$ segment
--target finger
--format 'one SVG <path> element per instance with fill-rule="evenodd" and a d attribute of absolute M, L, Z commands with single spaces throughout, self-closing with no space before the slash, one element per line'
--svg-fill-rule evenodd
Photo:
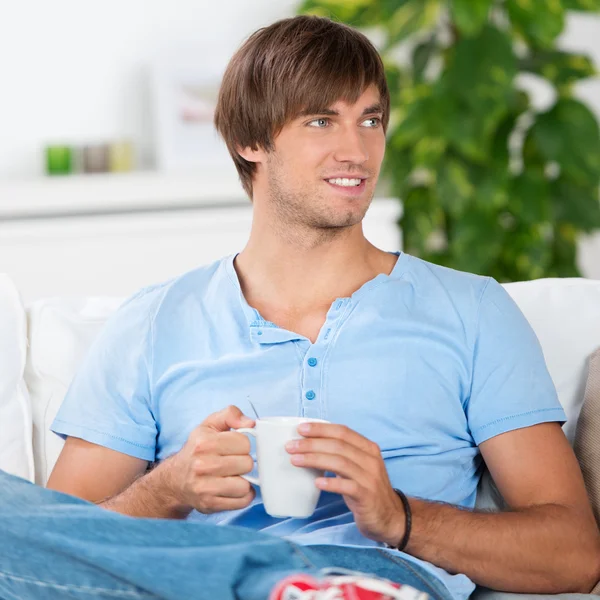
<path fill-rule="evenodd" d="M 315 480 L 315 485 L 321 490 L 339 494 L 350 498 L 359 502 L 363 496 L 360 485 L 356 481 L 340 477 L 320 477 Z"/>
<path fill-rule="evenodd" d="M 255 497 L 255 490 L 251 489 L 245 496 L 238 498 L 215 497 L 211 505 L 212 509 L 215 511 L 237 510 L 245 508 L 250 504 Z"/>
<path fill-rule="evenodd" d="M 233 498 L 240 498 L 245 496 L 252 488 L 251 483 L 239 476 L 232 476 L 230 477 L 210 477 L 202 482 L 201 491 L 204 495 Z"/>
<path fill-rule="evenodd" d="M 306 453 L 325 454 L 333 454 L 347 457 L 355 463 L 362 466 L 363 470 L 370 470 L 376 468 L 375 461 L 380 460 L 379 456 L 375 457 L 356 447 L 343 440 L 335 438 L 305 438 L 288 442 L 285 447 L 290 454 Z"/>
<path fill-rule="evenodd" d="M 201 426 L 208 427 L 216 431 L 228 431 L 233 428 L 249 427 L 253 427 L 256 422 L 243 414 L 241 410 L 236 406 L 231 405 L 218 412 L 212 414 L 203 421 Z"/>
<path fill-rule="evenodd" d="M 302 454 L 295 454 L 291 456 L 291 463 L 297 466 L 312 468 L 324 471 L 329 471 L 341 476 L 359 481 L 366 477 L 368 473 L 364 471 L 361 467 L 346 457 L 333 454 L 308 453 Z"/>
<path fill-rule="evenodd" d="M 200 476 L 219 476 L 223 477 L 240 475 L 248 473 L 254 468 L 254 462 L 248 453 L 243 455 L 216 456 L 210 455 L 200 456 L 196 458 L 194 468 L 195 473 Z"/>
<path fill-rule="evenodd" d="M 251 443 L 249 438 L 245 434 L 233 431 L 229 431 L 225 432 L 221 432 L 215 437 L 214 444 L 215 453 L 225 456 L 226 455 L 249 455 L 251 448 Z"/>
<path fill-rule="evenodd" d="M 298 428 L 298 432 L 305 437 L 316 438 L 332 438 L 341 440 L 363 451 L 375 456 L 380 454 L 380 449 L 378 445 L 350 428 L 344 425 L 328 423 L 311 422 L 309 423 L 302 423 Z"/>

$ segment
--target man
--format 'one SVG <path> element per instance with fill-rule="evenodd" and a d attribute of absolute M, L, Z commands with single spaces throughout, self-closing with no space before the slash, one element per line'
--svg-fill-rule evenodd
<path fill-rule="evenodd" d="M 140 292 L 123 305 L 103 331 L 74 381 L 52 428 L 67 440 L 47 486 L 104 507 L 105 511 L 68 496 L 12 484 L 13 521 L 0 520 L 0 529 L 22 556 L 30 552 L 44 576 L 35 578 L 15 559 L 11 579 L 0 579 L 0 590 L 23 589 L 34 598 L 33 586 L 108 595 L 151 594 L 143 597 L 265 597 L 279 579 L 297 570 L 312 575 L 325 566 L 364 571 L 421 589 L 437 599 L 468 598 L 476 583 L 500 590 L 537 593 L 588 592 L 600 577 L 600 541 L 578 466 L 560 426 L 565 420 L 535 335 L 513 302 L 495 281 L 442 268 L 403 254 L 391 254 L 374 247 L 364 238 L 361 223 L 371 201 L 384 153 L 390 101 L 380 58 L 366 38 L 349 27 L 316 17 L 296 17 L 255 32 L 232 59 L 222 82 L 215 122 L 224 137 L 255 211 L 250 239 L 241 253 Z M 293 464 L 322 469 L 334 475 L 316 480 L 323 494 L 311 519 L 276 519 L 265 514 L 260 495 L 242 476 L 253 468 L 248 438 L 230 429 L 252 425 L 253 406 L 259 415 L 293 415 L 328 419 L 301 431 L 306 439 L 287 448 Z M 473 511 L 483 458 L 511 510 L 496 514 Z M 292 576 L 286 593 L 308 589 L 316 580 Z M 45 564 L 43 552 L 53 552 L 59 563 Z M 122 515 L 171 519 L 151 522 Z"/>

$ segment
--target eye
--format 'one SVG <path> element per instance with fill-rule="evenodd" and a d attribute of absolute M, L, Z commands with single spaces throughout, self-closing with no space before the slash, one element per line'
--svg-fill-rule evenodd
<path fill-rule="evenodd" d="M 317 128 L 324 128 L 327 123 L 329 123 L 329 119 L 323 118 L 318 118 L 308 123 L 308 127 L 309 126 Z M 318 125 L 313 125 L 316 123 Z"/>
<path fill-rule="evenodd" d="M 377 117 L 373 117 L 368 119 L 367 119 L 362 123 L 372 122 L 371 126 L 370 124 L 369 126 L 370 128 L 374 128 L 378 126 L 381 122 L 381 119 Z"/>

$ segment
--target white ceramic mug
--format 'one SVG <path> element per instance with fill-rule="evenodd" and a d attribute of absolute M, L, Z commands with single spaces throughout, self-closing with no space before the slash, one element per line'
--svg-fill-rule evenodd
<path fill-rule="evenodd" d="M 315 486 L 315 479 L 324 475 L 324 471 L 292 465 L 291 456 L 284 447 L 289 440 L 303 438 L 296 430 L 300 424 L 306 422 L 328 422 L 320 419 L 296 417 L 266 417 L 257 419 L 255 428 L 241 428 L 234 431 L 252 435 L 256 438 L 258 478 L 247 475 L 241 476 L 261 488 L 265 511 L 271 516 L 280 518 L 287 517 L 306 518 L 312 515 L 317 505 L 321 491 Z"/>

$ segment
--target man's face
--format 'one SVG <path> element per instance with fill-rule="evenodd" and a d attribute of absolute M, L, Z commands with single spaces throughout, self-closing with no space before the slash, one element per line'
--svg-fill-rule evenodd
<path fill-rule="evenodd" d="M 316 114 L 302 115 L 285 125 L 274 141 L 274 150 L 263 155 L 258 174 L 267 190 L 265 201 L 269 202 L 278 216 L 286 223 L 301 225 L 314 229 L 331 230 L 355 225 L 362 220 L 371 202 L 385 151 L 385 136 L 381 122 L 382 114 L 378 89 L 371 85 L 353 105 L 340 101 Z"/>

